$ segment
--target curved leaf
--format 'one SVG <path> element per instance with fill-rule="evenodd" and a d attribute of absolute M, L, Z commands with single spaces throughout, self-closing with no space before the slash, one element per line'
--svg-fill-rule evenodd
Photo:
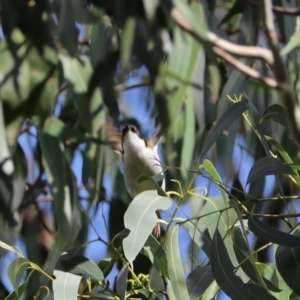
<path fill-rule="evenodd" d="M 103 274 L 99 267 L 92 261 L 83 256 L 76 255 L 69 259 L 62 259 L 60 264 L 64 267 L 64 271 L 74 274 L 79 275 L 87 274 L 88 276 L 97 281 L 102 281 L 104 278 Z"/>
<path fill-rule="evenodd" d="M 263 120 L 271 120 L 279 124 L 280 124 L 286 128 L 289 128 L 289 126 L 286 113 L 285 114 L 285 110 L 283 106 L 278 104 L 274 104 L 268 107 L 267 107 L 263 114 L 262 119 Z"/>
<path fill-rule="evenodd" d="M 289 287 L 300 297 L 300 284 L 299 286 L 300 278 L 300 246 L 296 247 L 292 247 L 278 246 L 275 257 L 277 268 L 280 274 Z"/>
<path fill-rule="evenodd" d="M 167 243 L 166 248 L 168 263 L 168 270 L 170 281 L 170 288 L 175 296 L 176 294 L 176 300 L 188 300 L 189 297 L 185 280 L 183 268 L 181 259 L 180 254 L 178 236 L 178 226 L 176 226 L 171 228 L 167 237 Z"/>
<path fill-rule="evenodd" d="M 242 113 L 248 109 L 248 105 L 249 101 L 244 100 L 243 101 L 235 103 L 228 108 L 223 114 L 217 122 L 205 140 L 200 157 L 203 158 L 204 156 L 222 133 L 231 124 L 238 118 L 242 115 Z"/>
<path fill-rule="evenodd" d="M 147 256 L 157 269 L 157 270 L 161 272 L 168 278 L 169 278 L 167 264 L 167 258 L 165 250 L 163 248 L 159 242 L 151 235 L 150 235 L 143 248 L 144 249 L 146 253 L 144 254 Z"/>
<path fill-rule="evenodd" d="M 31 262 L 26 259 L 21 257 L 14 260 L 9 266 L 7 270 L 7 274 L 10 281 L 17 295 L 20 296 L 18 295 L 19 289 L 19 285 L 26 269 L 27 269 Z"/>
<path fill-rule="evenodd" d="M 214 280 L 210 266 L 203 266 L 205 267 L 201 267 L 197 268 L 190 273 L 187 278 L 186 283 L 188 292 L 191 300 L 196 300 L 200 299 L 203 294 L 213 281 Z"/>
<path fill-rule="evenodd" d="M 280 245 L 290 247 L 295 247 L 300 246 L 300 238 L 284 232 L 277 230 L 256 218 L 251 215 L 249 219 L 248 225 L 250 229 L 256 236 L 265 241 L 274 243 Z"/>
<path fill-rule="evenodd" d="M 218 230 L 216 230 L 213 239 L 210 258 L 211 258 L 211 268 L 214 278 L 223 291 L 230 297 L 233 299 L 250 299 L 249 291 L 245 287 L 243 281 L 239 277 L 235 275 L 234 271 L 234 267 L 230 259 L 226 249 L 222 238 Z"/>
<path fill-rule="evenodd" d="M 256 162 L 251 169 L 248 176 L 247 183 L 245 184 L 248 184 L 256 180 L 258 180 L 266 176 L 271 175 L 275 175 L 290 174 L 294 175 L 295 174 L 292 168 L 288 165 L 284 163 L 279 159 L 274 157 L 263 157 Z"/>
<path fill-rule="evenodd" d="M 127 285 L 127 280 L 129 263 L 125 263 L 119 273 L 116 282 L 116 290 L 118 294 L 119 295 L 121 300 L 124 300 L 125 298 L 126 291 Z"/>
<path fill-rule="evenodd" d="M 156 224 L 157 220 L 156 210 L 164 210 L 168 209 L 172 205 L 172 201 L 167 197 L 158 196 L 156 191 L 145 191 L 136 196 L 130 204 L 124 216 L 124 223 L 126 228 L 130 230 L 129 235 L 123 239 L 123 247 L 124 253 L 128 261 L 131 265 L 136 256 L 140 251 L 154 228 Z"/>

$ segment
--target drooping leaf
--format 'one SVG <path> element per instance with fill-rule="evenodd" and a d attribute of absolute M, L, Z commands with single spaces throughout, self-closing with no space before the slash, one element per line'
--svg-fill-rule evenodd
<path fill-rule="evenodd" d="M 121 300 L 125 300 L 125 297 L 127 285 L 127 280 L 129 263 L 125 263 L 119 273 L 116 282 L 116 290 Z"/>
<path fill-rule="evenodd" d="M 113 268 L 114 265 L 116 261 L 114 259 L 108 258 L 106 259 L 101 260 L 98 264 L 98 266 L 102 272 L 105 278 L 107 277 Z"/>
<path fill-rule="evenodd" d="M 289 287 L 300 297 L 300 288 L 299 284 L 300 276 L 300 242 L 297 247 L 278 246 L 275 257 L 276 261 L 277 268 L 280 274 Z M 296 237 L 297 235 L 299 239 L 299 235 L 297 232 Z"/>
<path fill-rule="evenodd" d="M 223 291 L 230 297 L 233 299 L 250 299 L 249 291 L 245 287 L 243 281 L 239 277 L 235 275 L 234 271 L 234 267 L 230 259 L 224 244 L 221 235 L 217 229 L 215 232 L 211 249 L 211 253 L 210 257 L 211 261 L 211 268 L 214 278 Z"/>
<path fill-rule="evenodd" d="M 24 283 L 20 285 L 17 292 L 14 291 L 7 296 L 4 300 L 19 300 L 21 296 L 22 296 L 26 289 L 28 284 L 29 279 L 29 275 L 24 282 Z"/>
<path fill-rule="evenodd" d="M 186 280 L 187 289 L 191 300 L 196 300 L 200 299 L 203 294 L 213 281 L 214 279 L 211 271 L 211 267 L 209 266 L 202 266 L 204 267 L 199 267 L 193 270 L 188 276 Z"/>
<path fill-rule="evenodd" d="M 128 261 L 131 265 L 137 254 L 139 253 L 155 226 L 157 221 L 156 210 L 165 210 L 169 208 L 172 204 L 171 200 L 167 197 L 158 196 L 156 191 L 145 191 L 136 196 L 130 204 L 124 216 L 124 223 L 126 228 L 130 230 L 128 237 L 124 238 L 123 243 L 123 247 L 124 253 Z"/>
<path fill-rule="evenodd" d="M 24 258 L 24 256 L 19 248 L 15 246 L 11 246 L 4 242 L 0 240 L 0 247 L 17 255 Z"/>
<path fill-rule="evenodd" d="M 243 100 L 243 101 L 235 103 L 228 108 L 223 114 L 210 132 L 204 142 L 200 157 L 201 157 L 201 160 L 211 147 L 216 141 L 217 139 L 229 125 L 242 115 L 243 112 L 247 110 L 248 106 L 248 101 Z"/>
<path fill-rule="evenodd" d="M 159 299 L 155 293 L 150 291 L 146 289 L 140 289 L 142 290 L 138 290 L 138 295 L 142 297 L 140 298 L 143 300 L 159 300 Z"/>
<path fill-rule="evenodd" d="M 230 9 L 229 9 L 227 13 L 221 21 L 219 26 L 226 23 L 227 22 L 233 17 L 237 14 L 239 14 L 243 12 L 245 7 L 245 4 L 242 2 L 238 0 L 237 1 L 236 0 Z"/>
<path fill-rule="evenodd" d="M 180 253 L 178 237 L 178 231 L 179 227 L 177 226 L 171 228 L 167 237 L 167 241 L 166 250 L 168 262 L 168 268 L 170 288 L 175 296 L 176 294 L 176 300 L 188 300 L 189 296 L 184 276 L 184 273 Z"/>
<path fill-rule="evenodd" d="M 77 300 L 78 292 L 78 288 L 81 280 L 81 276 L 76 275 L 69 273 L 57 270 L 55 270 L 54 273 L 55 279 L 53 282 L 52 286 L 54 295 L 54 299 L 67 300 Z"/>
<path fill-rule="evenodd" d="M 295 247 L 300 246 L 300 238 L 296 236 L 280 231 L 259 220 L 258 218 L 251 215 L 248 224 L 250 229 L 256 236 L 265 241 L 271 242 L 282 246 L 291 247 Z"/>
<path fill-rule="evenodd" d="M 249 277 L 253 282 L 259 285 L 263 288 L 267 287 L 270 291 L 278 292 L 282 291 L 280 289 L 267 279 L 263 277 L 258 273 L 257 268 L 254 263 L 253 257 L 251 257 L 250 249 L 248 249 L 248 246 L 239 228 L 234 228 L 233 233 L 234 248 L 236 256 L 241 266 L 244 271 Z"/>
<path fill-rule="evenodd" d="M 255 284 L 244 284 L 240 277 L 237 276 L 234 272 L 234 267 L 230 259 L 226 249 L 225 245 L 221 236 L 218 230 L 216 230 L 213 241 L 211 252 L 211 268 L 214 278 L 223 291 L 230 297 L 233 299 L 260 299 L 260 294 L 266 299 L 275 299 L 272 295 L 267 292 L 264 288 Z"/>
<path fill-rule="evenodd" d="M 64 271 L 70 273 L 78 275 L 81 275 L 86 274 L 94 280 L 98 281 L 102 281 L 104 278 L 103 274 L 99 267 L 92 261 L 83 256 L 76 255 L 69 259 L 62 259 L 60 264 L 64 267 Z"/>
<path fill-rule="evenodd" d="M 262 122 L 264 120 L 271 120 L 279 124 L 280 124 L 286 128 L 289 128 L 287 117 L 283 106 L 278 104 L 274 104 L 272 105 L 267 107 L 263 114 L 262 118 Z"/>
<path fill-rule="evenodd" d="M 19 293 L 19 285 L 26 269 L 27 269 L 30 264 L 30 261 L 22 257 L 16 259 L 8 266 L 7 271 L 7 275 L 18 297 L 21 296 L 17 293 Z"/>
<path fill-rule="evenodd" d="M 292 168 L 288 165 L 284 163 L 279 159 L 274 157 L 263 157 L 254 163 L 248 175 L 247 184 L 255 181 L 265 177 L 265 176 L 272 175 L 278 175 L 289 174 L 294 175 L 294 172 Z"/>
<path fill-rule="evenodd" d="M 167 264 L 167 258 L 165 250 L 163 248 L 159 242 L 151 235 L 150 235 L 147 240 L 143 248 L 145 251 L 146 256 L 147 256 L 157 269 L 157 270 L 161 272 L 168 278 L 169 278 Z"/>

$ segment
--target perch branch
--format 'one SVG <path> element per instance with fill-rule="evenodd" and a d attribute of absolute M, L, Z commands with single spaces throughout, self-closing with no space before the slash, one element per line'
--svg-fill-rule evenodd
<path fill-rule="evenodd" d="M 279 89 L 279 93 L 281 97 L 281 100 L 284 104 L 289 121 L 293 137 L 300 147 L 300 122 L 299 124 L 300 108 L 296 102 L 296 98 L 294 92 L 290 79 L 288 71 L 281 57 L 278 44 L 277 36 L 273 20 L 272 7 L 271 0 L 264 0 L 263 2 L 264 24 L 268 45 L 272 53 L 274 60 L 269 66 L 273 73 L 275 80 L 280 83 L 281 88 Z"/>
<path fill-rule="evenodd" d="M 198 41 L 202 43 L 208 42 L 215 46 L 216 46 L 233 55 L 236 55 L 240 57 L 259 59 L 264 61 L 269 64 L 273 63 L 273 58 L 272 53 L 270 50 L 255 46 L 248 46 L 238 45 L 223 39 L 219 37 L 215 34 L 209 31 L 205 37 L 205 38 L 201 37 L 183 17 L 181 13 L 174 7 L 171 12 L 171 17 L 180 28 L 191 35 Z"/>
<path fill-rule="evenodd" d="M 294 16 L 299 16 L 300 14 L 300 9 L 296 8 L 285 7 L 285 8 L 281 6 L 273 6 L 272 9 L 273 12 L 278 13 Z M 247 4 L 252 6 L 261 7 L 261 3 L 255 2 L 257 1 L 249 0 L 244 0 L 246 3 Z"/>

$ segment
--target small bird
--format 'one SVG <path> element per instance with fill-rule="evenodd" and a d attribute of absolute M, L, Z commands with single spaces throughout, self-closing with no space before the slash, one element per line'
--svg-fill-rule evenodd
<path fill-rule="evenodd" d="M 163 175 L 163 170 L 159 159 L 158 150 L 158 144 L 161 137 L 161 126 L 158 126 L 150 140 L 146 141 L 140 134 L 139 130 L 134 125 L 125 125 L 125 126 L 122 132 L 122 141 L 121 148 L 116 139 L 112 142 L 110 137 L 110 144 L 115 151 L 120 153 L 122 157 L 123 170 L 126 188 L 131 197 L 133 198 L 143 191 L 152 190 L 156 190 L 156 186 L 154 182 L 147 180 L 140 182 L 137 181 L 142 174 L 148 177 L 152 177 L 158 174 Z M 159 237 L 161 232 L 160 223 L 157 223 L 154 229 L 154 236 Z M 166 187 L 164 178 L 161 183 L 162 190 Z M 158 218 L 160 214 L 157 212 Z"/>

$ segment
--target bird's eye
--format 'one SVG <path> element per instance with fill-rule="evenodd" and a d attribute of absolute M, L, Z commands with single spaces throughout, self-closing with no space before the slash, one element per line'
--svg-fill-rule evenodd
<path fill-rule="evenodd" d="M 131 126 L 130 129 L 132 132 L 137 133 L 137 128 L 135 126 Z"/>

